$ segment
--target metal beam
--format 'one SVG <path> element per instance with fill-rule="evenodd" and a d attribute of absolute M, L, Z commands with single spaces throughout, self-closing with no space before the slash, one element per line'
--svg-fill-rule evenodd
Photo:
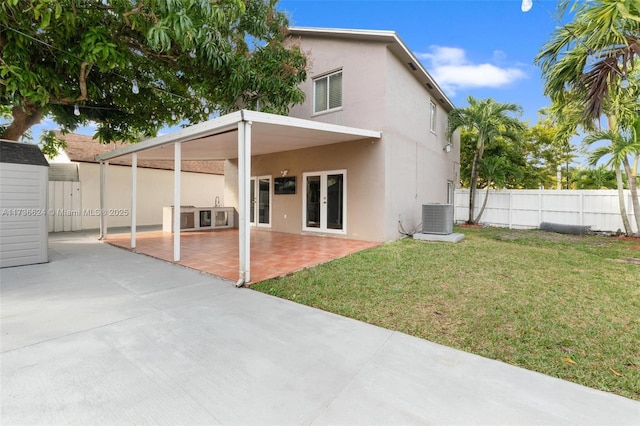
<path fill-rule="evenodd" d="M 173 220 L 174 253 L 174 261 L 177 262 L 180 260 L 180 253 L 181 209 L 181 142 L 174 142 L 174 197 Z"/>
<path fill-rule="evenodd" d="M 109 162 L 100 160 L 100 210 L 99 214 L 100 220 L 100 240 L 105 240 L 107 237 L 107 229 L 108 225 L 107 220 L 107 196 L 108 184 L 107 186 L 108 178 L 108 168 Z"/>
<path fill-rule="evenodd" d="M 131 204 L 131 212 L 130 210 L 131 218 L 131 248 L 135 250 L 136 246 L 137 210 L 137 155 L 135 152 L 132 156 L 132 162 L 131 175 L 132 181 Z"/>
<path fill-rule="evenodd" d="M 250 282 L 250 225 L 249 221 L 250 197 L 251 152 L 251 122 L 242 120 L 238 122 L 238 178 L 239 242 L 239 278 L 236 285 L 241 286 L 246 283 Z"/>

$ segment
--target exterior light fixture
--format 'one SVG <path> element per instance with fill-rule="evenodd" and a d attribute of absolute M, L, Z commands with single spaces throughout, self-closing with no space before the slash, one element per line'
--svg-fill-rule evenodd
<path fill-rule="evenodd" d="M 527 12 L 532 8 L 533 4 L 533 0 L 522 0 L 521 7 L 522 12 Z"/>
<path fill-rule="evenodd" d="M 452 149 L 452 145 L 451 143 L 447 143 L 444 147 L 443 150 L 444 152 L 449 153 L 450 153 Z"/>
<path fill-rule="evenodd" d="M 620 88 L 625 89 L 629 88 L 630 84 L 627 78 L 626 74 L 623 74 L 621 78 L 620 84 Z"/>
<path fill-rule="evenodd" d="M 282 177 L 286 177 L 288 174 L 288 169 L 283 169 L 285 170 L 281 170 L 281 175 Z"/>

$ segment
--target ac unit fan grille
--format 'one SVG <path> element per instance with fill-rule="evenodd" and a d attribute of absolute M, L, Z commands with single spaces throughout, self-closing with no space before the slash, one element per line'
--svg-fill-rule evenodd
<path fill-rule="evenodd" d="M 449 204 L 426 204 L 422 206 L 422 233 L 439 234 L 447 235 L 453 233 L 453 205 Z"/>

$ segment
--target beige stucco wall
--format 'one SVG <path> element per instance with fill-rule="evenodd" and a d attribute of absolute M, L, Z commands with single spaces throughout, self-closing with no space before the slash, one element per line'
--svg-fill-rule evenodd
<path fill-rule="evenodd" d="M 378 140 L 373 141 L 368 139 L 305 149 L 252 157 L 252 176 L 262 176 L 281 177 L 281 170 L 288 170 L 288 176 L 296 176 L 297 180 L 296 194 L 272 195 L 272 231 L 302 234 L 303 217 L 303 173 L 346 169 L 347 195 L 347 209 L 346 234 L 342 237 L 375 241 L 384 241 L 383 219 L 384 199 L 382 189 L 384 185 L 384 176 L 379 171 L 384 161 L 383 150 Z M 237 208 L 237 160 L 230 160 L 225 165 L 225 199 L 229 205 Z M 342 236 L 334 234 L 325 234 L 333 236 Z M 321 233 L 312 234 L 325 235 Z"/>
<path fill-rule="evenodd" d="M 385 73 L 385 64 L 386 48 L 383 43 L 362 41 L 352 42 L 332 39 L 305 37 L 301 44 L 304 51 L 310 53 L 311 57 L 307 80 L 300 85 L 306 95 L 305 103 L 292 108 L 290 115 L 294 117 L 353 127 L 380 131 L 384 125 Z M 313 114 L 313 79 L 318 76 L 342 69 L 343 106 L 341 110 L 325 113 Z"/>
<path fill-rule="evenodd" d="M 174 194 L 173 187 L 174 172 L 170 170 L 165 170 L 137 168 L 137 225 L 157 225 L 162 224 L 162 207 L 173 205 Z M 224 206 L 224 176 L 187 172 L 183 172 L 181 176 L 181 205 L 214 206 L 215 196 L 220 196 L 220 202 Z M 131 168 L 126 166 L 108 165 L 107 209 L 126 210 L 130 213 L 131 207 Z M 100 165 L 91 163 L 81 163 L 79 169 L 82 195 L 82 208 L 84 212 L 100 208 Z M 82 229 L 94 229 L 99 227 L 99 217 L 95 215 L 83 215 L 82 220 Z M 108 216 L 108 226 L 130 226 L 130 215 L 119 216 Z"/>
<path fill-rule="evenodd" d="M 379 241 L 390 241 L 400 237 L 398 223 L 399 219 L 407 232 L 414 230 L 420 225 L 422 203 L 445 203 L 447 199 L 447 181 L 457 182 L 459 170 L 459 142 L 456 134 L 453 140 L 453 150 L 449 154 L 443 151 L 446 141 L 447 112 L 437 98 L 431 98 L 429 91 L 412 74 L 407 65 L 390 51 L 385 43 L 306 36 L 300 41 L 302 49 L 310 54 L 310 68 L 307 79 L 301 86 L 307 96 L 305 102 L 291 109 L 291 116 L 334 124 L 381 131 L 381 140 L 340 144 L 253 158 L 252 176 L 270 175 L 276 177 L 285 169 L 298 178 L 298 193 L 294 195 L 273 195 L 273 230 L 297 233 L 302 231 L 302 172 L 347 169 L 347 237 Z M 313 78 L 336 70 L 343 70 L 343 105 L 339 110 L 326 113 L 313 114 Z M 237 163 L 231 160 L 226 167 L 225 198 L 230 205 L 237 206 Z M 436 132 L 429 130 L 429 99 L 436 103 Z"/>
<path fill-rule="evenodd" d="M 447 143 L 446 134 L 448 112 L 442 106 L 437 98 L 431 96 L 428 89 L 411 76 L 412 71 L 393 54 L 388 52 L 385 66 L 387 75 L 386 83 L 386 124 L 383 130 L 386 150 L 385 156 L 386 164 L 385 184 L 387 188 L 387 197 L 385 217 L 386 240 L 397 238 L 398 221 L 401 220 L 406 232 L 417 230 L 421 222 L 421 204 L 447 202 L 447 181 L 457 182 L 459 170 L 459 141 L 456 134 L 453 139 L 453 150 L 449 153 L 442 151 Z M 435 131 L 430 131 L 430 99 L 436 106 L 436 122 Z"/>

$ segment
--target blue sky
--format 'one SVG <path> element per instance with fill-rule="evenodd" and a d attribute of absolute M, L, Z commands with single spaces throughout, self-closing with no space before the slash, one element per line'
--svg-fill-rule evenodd
<path fill-rule="evenodd" d="M 526 13 L 521 12 L 521 0 L 415 0 L 411 1 L 365 0 L 281 0 L 278 9 L 288 12 L 291 26 L 389 30 L 394 30 L 434 77 L 457 107 L 466 107 L 466 98 L 471 95 L 477 98 L 492 98 L 499 102 L 517 103 L 524 108 L 523 118 L 534 125 L 538 120 L 538 110 L 551 102 L 543 94 L 543 84 L 539 68 L 532 62 L 543 44 L 549 40 L 555 27 L 559 25 L 555 18 L 556 2 L 535 0 L 532 9 Z"/>

